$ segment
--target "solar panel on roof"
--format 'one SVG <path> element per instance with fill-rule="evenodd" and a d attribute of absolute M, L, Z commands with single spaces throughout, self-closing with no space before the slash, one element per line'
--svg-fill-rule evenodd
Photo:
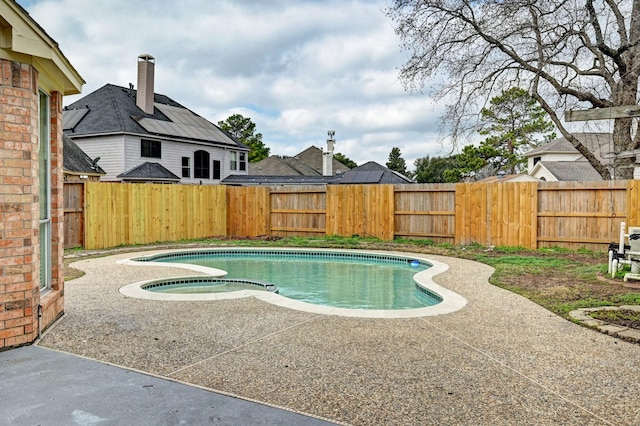
<path fill-rule="evenodd" d="M 228 137 L 222 137 L 216 132 L 200 127 L 189 126 L 166 121 L 158 120 L 147 118 L 141 118 L 138 122 L 144 129 L 151 133 L 182 137 L 201 140 L 212 141 L 232 146 L 237 146 L 237 144 Z"/>
<path fill-rule="evenodd" d="M 357 172 L 347 171 L 349 172 L 345 172 L 340 182 L 340 183 L 345 184 L 353 183 L 353 180 Z"/>
<path fill-rule="evenodd" d="M 371 171 L 369 175 L 367 183 L 376 183 L 380 182 L 384 172 L 382 171 Z"/>
<path fill-rule="evenodd" d="M 172 121 L 159 120 L 148 118 L 142 118 L 137 121 L 144 129 L 151 133 L 182 137 L 208 141 L 212 141 L 233 146 L 238 146 L 233 140 L 216 126 L 202 117 L 196 115 L 184 108 L 180 108 L 168 105 L 155 103 L 154 106 Z"/>
<path fill-rule="evenodd" d="M 90 110 L 87 108 L 81 108 L 83 109 L 63 110 L 63 130 L 73 130 L 75 127 Z"/>
<path fill-rule="evenodd" d="M 384 171 L 347 171 L 344 175 L 340 183 L 345 184 L 357 184 L 374 183 L 378 183 L 381 179 Z"/>

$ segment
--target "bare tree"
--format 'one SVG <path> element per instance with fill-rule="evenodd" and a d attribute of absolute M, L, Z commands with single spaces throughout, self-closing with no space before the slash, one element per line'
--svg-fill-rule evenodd
<path fill-rule="evenodd" d="M 561 118 L 564 110 L 583 108 L 602 108 L 637 104 L 640 69 L 640 0 L 395 0 L 386 13 L 396 22 L 396 30 L 411 58 L 401 67 L 400 77 L 408 90 L 422 90 L 426 81 L 435 79 L 439 81 L 434 90 L 435 98 L 449 100 L 444 119 L 455 143 L 468 129 L 469 117 L 478 117 L 479 105 L 500 91 L 513 86 L 526 88 L 548 114 L 558 129 L 606 180 L 611 178 L 610 172 L 605 165 L 570 133 Z M 632 118 L 616 118 L 613 127 L 613 151 L 617 153 L 640 147 L 640 133 Z M 621 169 L 623 178 L 631 178 L 632 168 Z"/>

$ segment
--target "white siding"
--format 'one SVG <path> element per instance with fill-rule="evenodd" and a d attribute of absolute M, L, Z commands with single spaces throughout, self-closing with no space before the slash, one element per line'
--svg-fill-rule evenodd
<path fill-rule="evenodd" d="M 238 170 L 230 171 L 230 151 L 236 151 L 239 162 L 240 152 L 226 148 L 213 147 L 209 145 L 159 139 L 154 137 L 144 137 L 133 135 L 117 135 L 84 139 L 80 138 L 74 140 L 84 152 L 92 158 L 101 157 L 99 164 L 108 174 L 100 179 L 106 181 L 121 180 L 115 176 L 132 169 L 145 162 L 152 162 L 159 163 L 177 176 L 181 178 L 181 183 L 204 184 L 216 184 L 231 174 L 247 174 L 247 170 L 243 171 Z M 208 152 L 210 156 L 210 167 L 211 177 L 213 174 L 213 160 L 221 161 L 221 180 L 194 179 L 194 153 L 199 150 L 203 150 Z M 159 140 L 161 144 L 161 158 L 141 157 L 141 142 L 142 138 L 152 140 Z M 190 157 L 190 178 L 182 178 L 182 157 Z M 246 152 L 244 161 L 248 160 L 248 152 Z"/>
<path fill-rule="evenodd" d="M 141 156 L 140 142 L 142 138 L 130 136 L 126 138 L 125 159 L 126 171 L 134 167 L 145 162 L 155 162 L 159 163 L 177 176 L 181 178 L 181 183 L 190 184 L 217 184 L 231 173 L 229 171 L 229 157 L 227 148 L 213 147 L 209 145 L 181 142 L 166 140 L 161 140 L 161 159 L 151 158 Z M 221 161 L 221 179 L 219 180 L 194 178 L 194 153 L 199 150 L 207 151 L 210 156 L 210 172 L 213 177 L 213 161 L 217 160 Z M 182 178 L 182 157 L 190 157 L 190 178 Z M 232 174 L 247 174 L 246 170 L 243 172 L 237 171 Z M 150 137 L 144 139 L 159 140 Z M 246 156 L 248 159 L 248 152 Z"/>
<path fill-rule="evenodd" d="M 572 161 L 583 160 L 584 158 L 580 153 L 576 152 L 577 153 L 545 153 L 538 155 L 528 157 L 528 166 L 527 170 L 533 170 L 534 164 L 534 158 L 540 157 L 540 161 Z"/>
<path fill-rule="evenodd" d="M 116 135 L 114 136 L 109 136 L 90 138 L 81 138 L 73 139 L 76 144 L 92 159 L 100 157 L 98 164 L 107 174 L 99 179 L 105 181 L 119 180 L 116 176 L 124 172 L 123 162 L 124 152 L 124 139 L 123 135 Z"/>
<path fill-rule="evenodd" d="M 539 166 L 534 172 L 531 176 L 532 176 L 541 180 L 547 181 L 550 182 L 554 181 L 558 181 L 556 177 L 547 170 L 544 166 Z"/>

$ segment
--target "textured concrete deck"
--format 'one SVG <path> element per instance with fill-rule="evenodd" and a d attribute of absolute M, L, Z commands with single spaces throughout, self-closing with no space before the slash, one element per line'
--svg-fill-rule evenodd
<path fill-rule="evenodd" d="M 33 425 L 44 426 L 75 425 L 154 425 L 212 425 L 241 426 L 250 425 L 273 426 L 287 424 L 306 426 L 327 426 L 333 424 L 318 419 L 217 393 L 191 386 L 128 370 L 69 354 L 34 346 L 28 346 L 0 353 L 0 425 Z"/>
<path fill-rule="evenodd" d="M 466 297 L 469 305 L 457 312 L 436 316 L 400 319 L 347 318 L 297 311 L 275 306 L 253 298 L 207 302 L 171 302 L 126 298 L 117 292 L 125 284 L 159 277 L 194 275 L 182 269 L 115 264 L 130 253 L 78 261 L 73 266 L 86 272 L 85 277 L 65 283 L 65 317 L 41 339 L 40 346 L 56 349 L 243 397 L 350 424 L 506 424 L 565 425 L 640 424 L 640 345 L 628 343 L 566 321 L 522 297 L 488 284 L 492 268 L 465 260 L 431 256 L 450 265 L 450 269 L 434 278 L 437 283 Z"/>

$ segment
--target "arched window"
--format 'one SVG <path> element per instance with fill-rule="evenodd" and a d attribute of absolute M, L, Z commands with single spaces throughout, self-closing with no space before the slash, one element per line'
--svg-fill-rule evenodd
<path fill-rule="evenodd" d="M 194 153 L 194 178 L 206 179 L 210 179 L 210 163 L 209 159 L 210 157 L 208 152 L 201 150 L 199 150 Z"/>

